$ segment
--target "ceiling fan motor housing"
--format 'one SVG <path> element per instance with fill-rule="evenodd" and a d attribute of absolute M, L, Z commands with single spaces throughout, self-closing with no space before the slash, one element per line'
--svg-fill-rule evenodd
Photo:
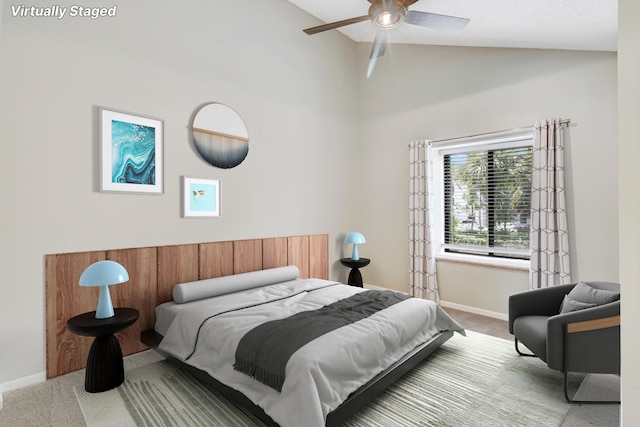
<path fill-rule="evenodd" d="M 407 9 L 403 6 L 399 0 L 387 1 L 383 0 L 381 1 L 373 2 L 372 6 L 369 9 L 368 13 L 374 26 L 379 29 L 386 30 L 392 29 L 398 27 L 403 22 L 407 12 Z"/>

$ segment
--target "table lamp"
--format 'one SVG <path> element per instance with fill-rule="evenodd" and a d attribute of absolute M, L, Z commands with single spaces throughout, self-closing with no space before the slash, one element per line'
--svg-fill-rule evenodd
<path fill-rule="evenodd" d="M 347 243 L 353 244 L 353 249 L 351 259 L 354 260 L 359 260 L 357 245 L 360 244 L 366 243 L 365 237 L 361 233 L 357 232 L 350 232 L 346 237 L 344 242 Z"/>
<path fill-rule="evenodd" d="M 101 286 L 100 293 L 95 318 L 102 319 L 113 317 L 115 315 L 108 287 L 110 285 L 123 283 L 129 280 L 129 276 L 127 270 L 120 264 L 115 261 L 100 261 L 93 264 L 86 268 L 81 275 L 79 281 L 79 286 Z"/>

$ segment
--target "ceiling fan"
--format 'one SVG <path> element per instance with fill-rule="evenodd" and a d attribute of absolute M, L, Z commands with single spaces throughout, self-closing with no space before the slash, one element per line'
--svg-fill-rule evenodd
<path fill-rule="evenodd" d="M 306 34 L 311 35 L 352 24 L 370 20 L 378 31 L 375 38 L 370 56 L 367 78 L 371 75 L 377 58 L 384 55 L 388 41 L 387 31 L 397 27 L 404 22 L 415 25 L 437 30 L 460 31 L 468 24 L 469 19 L 420 11 L 409 10 L 407 8 L 419 0 L 367 0 L 371 4 L 367 15 L 352 18 L 308 28 L 303 30 Z"/>

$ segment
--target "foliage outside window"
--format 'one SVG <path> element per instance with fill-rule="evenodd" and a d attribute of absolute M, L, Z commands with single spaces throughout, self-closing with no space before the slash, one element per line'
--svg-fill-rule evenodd
<path fill-rule="evenodd" d="M 530 143 L 520 141 L 517 145 L 471 147 L 442 154 L 443 182 L 443 215 L 444 245 L 445 251 L 490 256 L 529 259 L 531 183 L 532 149 Z"/>

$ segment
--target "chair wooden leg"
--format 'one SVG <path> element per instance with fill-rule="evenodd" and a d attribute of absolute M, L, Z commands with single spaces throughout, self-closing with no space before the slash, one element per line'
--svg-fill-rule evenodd
<path fill-rule="evenodd" d="M 523 356 L 533 357 L 537 357 L 536 355 L 528 353 L 524 353 L 520 351 L 518 346 L 518 342 L 517 338 L 514 338 L 516 352 L 520 355 Z"/>
<path fill-rule="evenodd" d="M 568 372 L 563 370 L 564 380 L 564 390 L 565 398 L 569 404 L 621 404 L 620 400 L 614 401 L 600 401 L 578 400 L 569 397 L 568 390 Z M 574 396 L 575 398 L 575 393 Z"/>

